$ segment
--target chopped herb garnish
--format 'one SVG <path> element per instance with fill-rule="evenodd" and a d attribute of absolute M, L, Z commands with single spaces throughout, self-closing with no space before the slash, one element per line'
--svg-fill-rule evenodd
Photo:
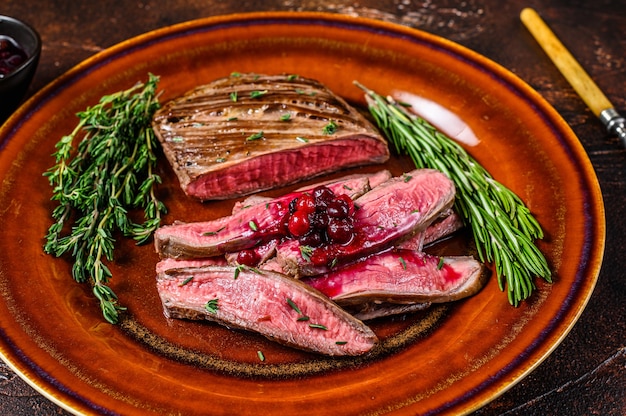
<path fill-rule="evenodd" d="M 337 132 L 338 127 L 336 123 L 332 120 L 331 120 L 324 126 L 323 130 L 323 134 L 326 135 L 331 135 Z"/>
<path fill-rule="evenodd" d="M 217 298 L 208 301 L 205 306 L 205 310 L 209 312 L 209 313 L 216 314 L 219 308 L 218 305 L 218 300 Z"/>
<path fill-rule="evenodd" d="M 407 265 L 405 261 L 402 257 L 399 257 L 399 260 L 403 267 L 403 269 L 405 269 L 406 271 Z"/>
<path fill-rule="evenodd" d="M 297 135 L 296 140 L 303 143 L 308 143 L 309 141 L 309 139 L 305 137 L 299 136 L 298 137 Z"/>
<path fill-rule="evenodd" d="M 296 320 L 299 321 L 308 321 L 311 319 L 307 316 L 303 315 L 301 316 Z"/>
<path fill-rule="evenodd" d="M 281 114 L 280 120 L 285 122 L 290 120 L 291 119 L 291 115 L 290 113 L 286 113 L 282 115 Z"/>
<path fill-rule="evenodd" d="M 308 325 L 310 326 L 308 327 L 316 329 L 328 330 L 328 328 L 321 324 L 318 324 L 312 323 Z"/>
<path fill-rule="evenodd" d="M 236 280 L 239 276 L 240 272 L 246 268 L 246 266 L 241 264 L 238 264 L 235 268 L 233 279 Z"/>
<path fill-rule="evenodd" d="M 241 75 L 241 73 L 237 72 L 231 72 L 231 77 L 240 77 Z"/>
<path fill-rule="evenodd" d="M 252 91 L 250 95 L 251 98 L 256 99 L 254 98 L 259 98 L 267 94 L 268 92 L 268 90 L 265 90 L 261 91 Z"/>
<path fill-rule="evenodd" d="M 444 264 L 444 259 L 443 257 L 439 257 L 439 261 L 437 267 L 438 270 L 441 270 L 443 268 Z"/>
<path fill-rule="evenodd" d="M 420 213 L 420 210 L 419 209 L 415 209 L 410 212 L 413 214 Z"/>
<path fill-rule="evenodd" d="M 237 121 L 238 119 L 238 117 L 234 116 L 232 117 L 230 117 L 226 120 L 229 121 Z"/>
<path fill-rule="evenodd" d="M 222 157 L 218 158 L 214 161 L 217 163 L 224 163 L 226 160 L 226 158 Z"/>
<path fill-rule="evenodd" d="M 334 268 L 337 264 L 338 263 L 338 259 L 336 258 L 337 257 L 333 258 L 330 264 L 330 268 Z"/>
<path fill-rule="evenodd" d="M 335 344 L 338 345 L 345 345 L 349 342 L 345 341 L 336 341 Z"/>
<path fill-rule="evenodd" d="M 344 183 L 343 188 L 349 191 L 351 191 L 354 189 L 349 186 L 345 184 Z"/>
<path fill-rule="evenodd" d="M 302 313 L 298 306 L 289 298 L 287 298 L 286 301 L 292 309 L 300 315 L 302 315 Z"/>
<path fill-rule="evenodd" d="M 171 139 L 172 142 L 179 143 L 184 141 L 184 138 L 180 136 L 176 136 Z"/>
<path fill-rule="evenodd" d="M 410 181 L 412 178 L 412 176 L 410 175 L 405 174 L 404 177 L 404 181 L 405 183 Z"/>
<path fill-rule="evenodd" d="M 194 277 L 192 276 L 190 276 L 183 280 L 178 286 L 181 287 L 186 285 L 192 281 Z"/>
<path fill-rule="evenodd" d="M 258 350 L 257 353 L 257 355 L 260 361 L 265 361 L 265 357 L 262 351 Z"/>
<path fill-rule="evenodd" d="M 246 138 L 246 141 L 252 141 L 257 140 L 263 138 L 263 131 L 260 131 L 256 133 L 251 135 Z"/>
<path fill-rule="evenodd" d="M 227 227 L 223 227 L 215 231 L 211 231 L 205 232 L 201 235 L 205 236 L 211 236 L 215 235 L 220 232 L 224 230 Z"/>
<path fill-rule="evenodd" d="M 251 230 L 254 231 L 258 231 L 258 227 L 256 223 L 252 220 L 248 222 L 248 224 Z"/>
<path fill-rule="evenodd" d="M 296 80 L 299 76 L 300 75 L 295 74 L 291 74 L 287 76 L 287 81 L 291 82 L 292 81 Z"/>
<path fill-rule="evenodd" d="M 235 91 L 234 91 L 230 93 L 230 100 L 233 102 L 237 102 L 238 98 L 237 92 Z"/>
<path fill-rule="evenodd" d="M 311 256 L 313 252 L 313 248 L 310 246 L 305 245 L 301 245 L 300 247 L 300 251 L 303 258 L 305 260 L 310 263 L 311 259 L 310 255 Z"/>

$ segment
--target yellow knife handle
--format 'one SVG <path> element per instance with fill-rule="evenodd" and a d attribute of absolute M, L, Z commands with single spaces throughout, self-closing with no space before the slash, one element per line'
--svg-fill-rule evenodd
<path fill-rule="evenodd" d="M 541 18 L 536 11 L 530 8 L 526 8 L 521 11 L 520 17 L 523 23 L 549 57 L 574 89 L 596 116 L 600 117 L 601 113 L 605 110 L 613 108 L 612 104 L 587 73 Z"/>

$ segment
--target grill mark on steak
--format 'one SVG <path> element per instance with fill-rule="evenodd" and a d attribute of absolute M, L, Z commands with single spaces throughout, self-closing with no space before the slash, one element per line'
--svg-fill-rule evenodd
<path fill-rule="evenodd" d="M 371 302 L 402 303 L 440 303 L 458 300 L 476 294 L 486 284 L 487 276 L 483 265 L 470 256 L 438 257 L 415 251 L 398 249 L 375 255 L 325 275 L 303 279 L 303 282 L 315 288 L 340 305 L 362 305 Z"/>
<path fill-rule="evenodd" d="M 176 99 L 167 102 L 154 116 L 153 127 L 167 158 L 177 175 L 181 186 L 187 194 L 202 199 L 226 199 L 295 182 L 348 167 L 385 162 L 389 156 L 387 143 L 370 122 L 360 113 L 317 81 L 298 77 L 243 74 L 218 80 L 195 89 Z M 330 135 L 325 127 L 332 121 L 338 128 Z"/>
<path fill-rule="evenodd" d="M 348 263 L 366 255 L 381 251 L 410 238 L 423 231 L 443 212 L 452 207 L 455 195 L 455 187 L 451 180 L 441 172 L 431 169 L 417 169 L 399 177 L 389 179 L 355 201 L 356 210 L 354 218 L 354 238 L 347 244 L 330 244 L 311 249 L 311 254 L 306 258 L 302 253 L 307 249 L 295 240 L 288 240 L 277 246 L 277 258 L 286 273 L 297 277 L 318 275 L 329 271 L 333 265 Z"/>
<path fill-rule="evenodd" d="M 218 266 L 199 267 L 174 269 L 159 273 L 157 277 L 157 287 L 167 318 L 204 319 L 228 326 L 256 332 L 278 342 L 298 348 L 334 356 L 359 355 L 369 352 L 379 341 L 372 330 L 317 291 L 298 281 L 278 273 Z M 214 301 L 212 310 L 205 308 L 209 301 Z M 307 316 L 308 320 L 298 319 Z"/>

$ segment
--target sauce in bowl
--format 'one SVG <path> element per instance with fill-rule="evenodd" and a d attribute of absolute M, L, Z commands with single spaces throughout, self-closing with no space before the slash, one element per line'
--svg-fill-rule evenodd
<path fill-rule="evenodd" d="M 27 59 L 26 52 L 19 46 L 15 40 L 7 36 L 0 35 L 0 78 L 7 76 L 21 66 Z"/>

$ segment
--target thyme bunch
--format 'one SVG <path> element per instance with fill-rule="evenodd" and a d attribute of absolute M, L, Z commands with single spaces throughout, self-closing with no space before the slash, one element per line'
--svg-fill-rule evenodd
<path fill-rule="evenodd" d="M 455 184 L 457 191 L 455 207 L 473 234 L 481 261 L 494 263 L 500 289 L 504 291 L 506 286 L 509 302 L 516 307 L 521 300 L 527 299 L 535 288 L 533 277 L 540 277 L 551 283 L 551 272 L 544 256 L 534 244 L 535 240 L 544 238 L 542 228 L 521 199 L 512 191 L 497 181 L 457 143 L 439 131 L 423 119 L 407 111 L 402 104 L 390 98 L 385 98 L 355 81 L 355 84 L 366 93 L 369 109 L 378 126 L 393 144 L 398 154 L 408 154 L 418 168 L 434 168 L 446 174 Z"/>
<path fill-rule="evenodd" d="M 139 82 L 129 89 L 101 97 L 99 103 L 77 114 L 79 121 L 73 131 L 60 139 L 53 154 L 56 163 L 44 173 L 53 189 L 52 200 L 59 202 L 52 214 L 54 221 L 48 230 L 44 251 L 58 257 L 68 253 L 73 257 L 72 276 L 78 282 L 90 282 L 105 319 L 112 324 L 119 322 L 119 312 L 126 309 L 118 304 L 118 298 L 108 284 L 112 274 L 105 261 L 112 261 L 116 231 L 127 237 L 131 237 L 139 244 L 145 243 L 160 224 L 161 214 L 166 212 L 165 206 L 156 198 L 155 187 L 162 179 L 155 173 L 157 140 L 151 127 L 152 115 L 160 107 L 156 90 L 159 78 L 151 74 L 146 84 Z M 129 212 L 139 208 L 143 209 L 143 223 L 136 223 L 129 217 Z"/>

